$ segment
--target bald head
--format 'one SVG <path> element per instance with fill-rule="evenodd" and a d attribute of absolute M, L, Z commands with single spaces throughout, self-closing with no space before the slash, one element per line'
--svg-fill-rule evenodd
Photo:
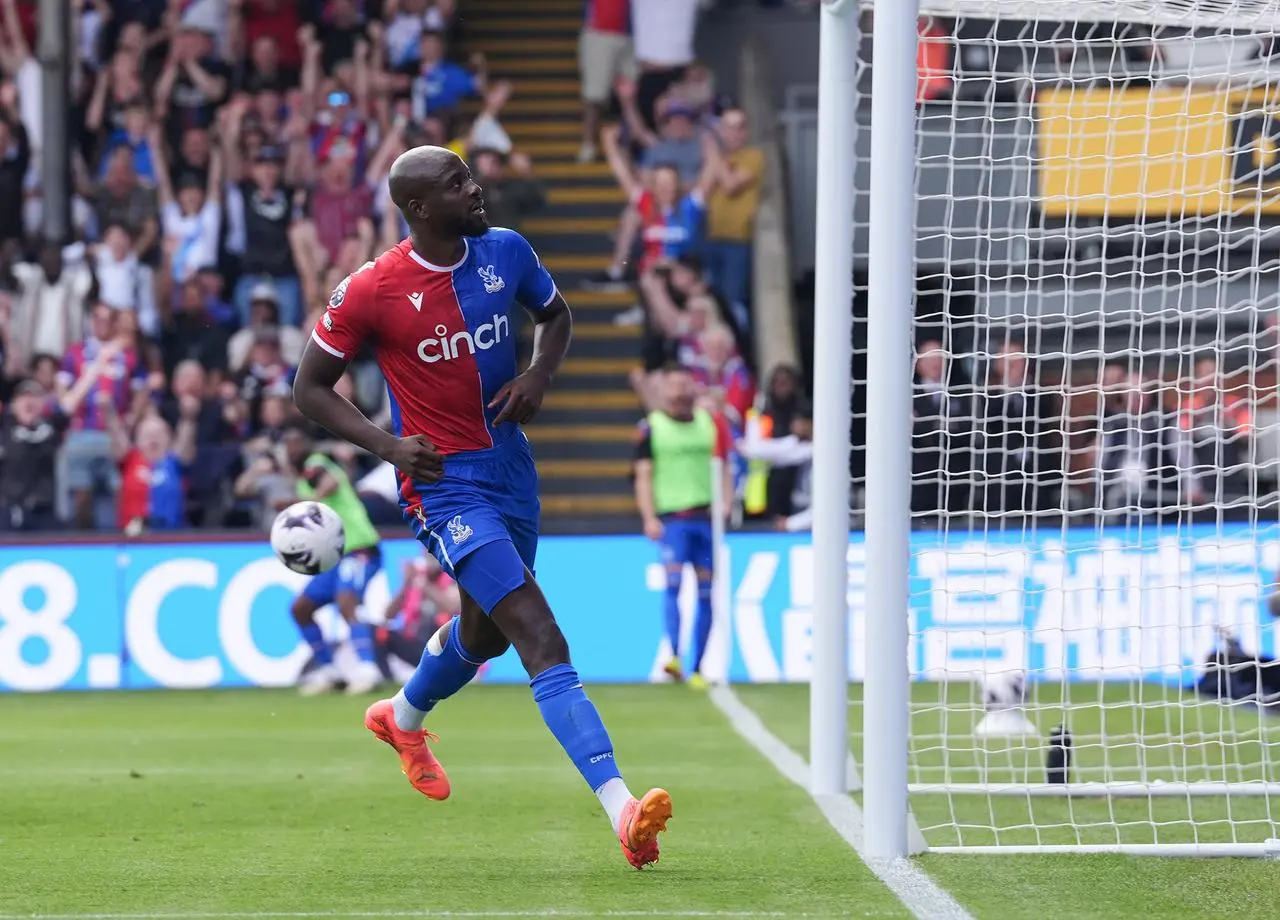
<path fill-rule="evenodd" d="M 400 155 L 391 166 L 388 182 L 391 199 L 414 231 L 444 238 L 479 235 L 489 229 L 482 206 L 481 189 L 472 178 L 470 170 L 460 157 L 446 148 L 435 146 L 418 146 Z"/>
<path fill-rule="evenodd" d="M 394 161 L 389 172 L 389 187 L 392 201 L 403 213 L 412 200 L 426 198 L 440 184 L 451 169 L 465 168 L 458 156 L 447 148 L 435 146 L 422 146 L 408 149 Z"/>

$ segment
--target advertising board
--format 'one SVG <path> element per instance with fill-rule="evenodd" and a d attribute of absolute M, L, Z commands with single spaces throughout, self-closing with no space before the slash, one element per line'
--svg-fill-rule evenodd
<path fill-rule="evenodd" d="M 1216 627 L 1230 628 L 1247 649 L 1276 654 L 1275 631 L 1265 604 L 1280 565 L 1280 528 L 1228 525 L 1159 530 L 1076 530 L 1046 535 L 913 533 L 908 663 L 915 679 L 965 678 L 989 669 L 1024 669 L 1031 680 L 1151 680 L 1186 684 L 1214 645 Z M 303 581 L 276 562 L 265 543 L 192 543 L 0 547 L 0 691 L 284 686 L 292 683 L 307 655 L 288 613 L 290 599 Z M 544 538 L 539 551 L 538 576 L 568 639 L 576 666 L 586 682 L 634 682 L 659 679 L 668 650 L 662 629 L 661 596 L 665 582 L 653 545 L 640 536 Z M 708 676 L 743 682 L 807 681 L 810 673 L 814 596 L 812 546 L 807 535 L 730 534 L 724 610 L 707 664 Z M 849 658 L 852 679 L 863 677 L 862 637 L 865 633 L 865 545 L 861 534 L 852 534 L 848 548 Z M 421 550 L 411 539 L 385 542 L 386 565 L 369 589 L 366 613 L 378 620 L 399 582 L 404 562 Z M 516 655 L 508 654 L 487 669 L 485 681 L 527 681 Z M 696 588 L 688 577 L 680 595 L 686 636 L 692 620 Z M 334 614 L 325 612 L 325 628 L 341 633 Z"/>

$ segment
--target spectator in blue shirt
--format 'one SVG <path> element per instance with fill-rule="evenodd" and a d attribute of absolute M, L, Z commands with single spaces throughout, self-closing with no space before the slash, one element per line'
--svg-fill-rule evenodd
<path fill-rule="evenodd" d="M 482 94 L 487 86 L 487 63 L 482 53 L 474 53 L 469 60 L 471 70 L 445 60 L 445 46 L 442 34 L 437 31 L 424 31 L 420 41 L 420 72 L 413 82 L 411 91 L 414 120 L 421 122 L 429 115 L 447 117 L 464 99 Z"/>
<path fill-rule="evenodd" d="M 146 182 L 155 182 L 156 178 L 155 166 L 149 139 L 151 124 L 150 114 L 144 100 L 139 98 L 130 102 L 125 110 L 123 118 L 124 128 L 113 132 L 107 140 L 101 167 L 101 177 L 105 177 L 109 158 L 114 150 L 121 147 L 127 147 L 133 154 L 133 169 L 138 178 Z"/>

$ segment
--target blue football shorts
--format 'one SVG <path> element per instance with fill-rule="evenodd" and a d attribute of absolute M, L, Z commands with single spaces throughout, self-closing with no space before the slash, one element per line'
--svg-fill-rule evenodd
<path fill-rule="evenodd" d="M 369 582 L 382 567 L 381 549 L 375 547 L 355 551 L 344 556 L 335 567 L 312 578 L 301 593 L 319 607 L 333 603 L 339 595 L 346 593 L 354 594 L 362 602 Z"/>
<path fill-rule="evenodd" d="M 489 612 L 500 598 L 493 595 L 502 588 L 492 583 L 495 577 L 509 587 L 523 583 L 523 567 L 534 572 L 539 530 L 540 508 L 537 473 L 527 437 L 521 431 L 493 448 L 447 456 L 444 461 L 444 477 L 435 483 L 414 483 L 414 489 L 421 503 L 416 507 L 406 505 L 406 516 L 418 540 L 424 544 L 458 585 Z M 518 572 L 475 571 L 461 563 L 478 550 L 506 541 L 515 549 L 515 555 L 499 553 L 496 548 L 482 554 L 490 569 L 494 564 L 522 569 Z"/>
<path fill-rule="evenodd" d="M 679 565 L 690 564 L 699 569 L 711 570 L 713 566 L 713 542 L 711 520 L 706 516 L 688 517 L 670 515 L 662 517 L 663 535 L 659 544 L 660 559 L 664 565 Z"/>

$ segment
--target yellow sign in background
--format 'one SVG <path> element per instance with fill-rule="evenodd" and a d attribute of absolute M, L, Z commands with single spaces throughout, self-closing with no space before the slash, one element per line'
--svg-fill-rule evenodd
<path fill-rule="evenodd" d="M 1265 94 L 1172 88 L 1111 88 L 1047 90 L 1036 99 L 1041 207 L 1047 216 L 1170 218 L 1194 214 L 1280 212 L 1280 111 L 1274 91 L 1269 106 Z"/>

